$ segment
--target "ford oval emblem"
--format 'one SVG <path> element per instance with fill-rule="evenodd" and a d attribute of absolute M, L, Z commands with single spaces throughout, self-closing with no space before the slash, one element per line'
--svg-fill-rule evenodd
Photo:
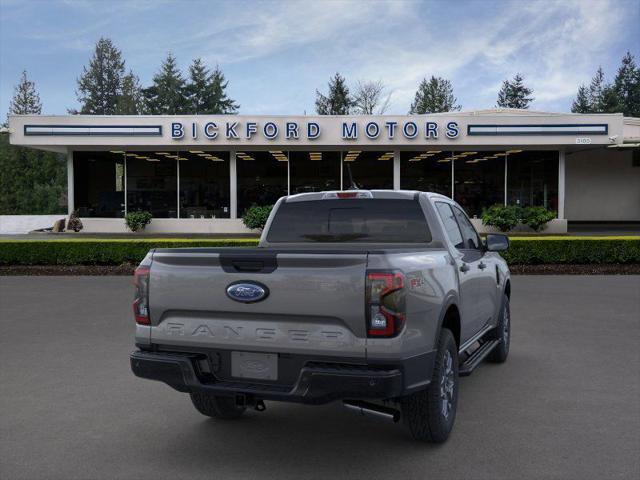
<path fill-rule="evenodd" d="M 244 303 L 254 303 L 265 299 L 269 294 L 268 288 L 264 285 L 257 282 L 247 281 L 239 281 L 231 284 L 227 287 L 226 292 L 227 296 L 233 300 Z"/>

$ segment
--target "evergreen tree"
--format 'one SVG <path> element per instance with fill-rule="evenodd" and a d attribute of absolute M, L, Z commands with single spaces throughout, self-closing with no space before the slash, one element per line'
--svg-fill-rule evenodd
<path fill-rule="evenodd" d="M 29 214 L 51 214 L 60 213 L 62 217 L 66 212 L 66 159 L 63 155 L 10 145 L 8 135 L 0 135 L 0 214 L 14 215 Z"/>
<path fill-rule="evenodd" d="M 640 117 L 640 70 L 636 65 L 633 55 L 629 52 L 623 57 L 621 65 L 618 70 L 613 86 L 622 111 L 625 116 L 629 116 Z"/>
<path fill-rule="evenodd" d="M 460 110 L 461 106 L 456 104 L 457 100 L 453 93 L 453 88 L 450 81 L 440 77 L 431 76 L 429 80 L 425 78 L 421 81 L 410 109 L 409 114 L 422 114 L 443 112 L 456 111 Z"/>
<path fill-rule="evenodd" d="M 591 113 L 591 105 L 590 101 L 589 92 L 585 86 L 581 85 L 578 90 L 576 98 L 572 103 L 571 112 L 576 113 Z"/>
<path fill-rule="evenodd" d="M 66 190 L 67 186 L 66 167 L 66 158 L 59 154 L 10 145 L 8 135 L 2 134 L 0 138 L 0 214 L 50 214 L 66 212 Z M 41 114 L 42 106 L 33 82 L 29 81 L 24 71 L 10 103 L 9 112 L 13 114 Z"/>
<path fill-rule="evenodd" d="M 109 38 L 100 38 L 96 45 L 95 50 L 88 67 L 83 67 L 83 73 L 77 81 L 78 85 L 77 98 L 81 105 L 80 113 L 85 114 L 112 115 L 117 113 L 117 106 L 122 87 L 122 82 L 125 75 L 125 63 L 120 52 Z"/>
<path fill-rule="evenodd" d="M 23 70 L 19 84 L 14 88 L 14 95 L 10 103 L 9 109 L 9 113 L 18 115 L 33 114 L 41 114 L 42 108 L 41 102 L 33 81 L 28 80 L 26 70 Z"/>
<path fill-rule="evenodd" d="M 345 115 L 350 114 L 355 101 L 351 98 L 345 79 L 337 72 L 334 77 L 329 80 L 329 91 L 327 97 L 316 89 L 316 110 L 319 115 Z"/>
<path fill-rule="evenodd" d="M 128 115 L 138 115 L 144 113 L 144 100 L 138 77 L 130 71 L 130 72 L 122 78 L 121 92 L 117 100 L 116 109 L 117 114 Z"/>
<path fill-rule="evenodd" d="M 527 109 L 534 98 L 530 96 L 533 92 L 533 90 L 525 86 L 523 81 L 524 79 L 519 73 L 514 76 L 513 81 L 506 80 L 503 82 L 502 87 L 498 94 L 497 106 L 504 108 Z"/>
<path fill-rule="evenodd" d="M 240 106 L 233 100 L 227 97 L 226 90 L 228 84 L 222 71 L 221 71 L 217 65 L 211 76 L 208 87 L 210 94 L 209 107 L 206 113 L 219 114 L 236 114 Z"/>
<path fill-rule="evenodd" d="M 208 88 L 210 73 L 200 58 L 196 58 L 189 68 L 190 79 L 185 89 L 191 115 L 192 114 L 211 113 L 206 111 L 208 106 Z"/>
<path fill-rule="evenodd" d="M 159 72 L 153 78 L 153 82 L 152 86 L 142 91 L 145 97 L 147 110 L 152 114 L 166 114 L 170 115 L 188 113 L 188 105 L 185 88 L 186 84 L 178 67 L 175 57 L 169 53 L 163 63 Z"/>
<path fill-rule="evenodd" d="M 226 94 L 226 90 L 228 83 L 225 79 L 224 74 L 217 65 L 211 74 L 204 64 L 201 59 L 195 59 L 189 69 L 190 78 L 185 90 L 187 98 L 189 111 L 193 114 L 232 114 L 236 113 L 239 107 L 233 100 L 228 98 Z"/>
<path fill-rule="evenodd" d="M 604 93 L 607 86 L 605 80 L 604 72 L 600 65 L 597 70 L 589 85 L 589 100 L 591 111 L 591 113 L 604 113 Z"/>

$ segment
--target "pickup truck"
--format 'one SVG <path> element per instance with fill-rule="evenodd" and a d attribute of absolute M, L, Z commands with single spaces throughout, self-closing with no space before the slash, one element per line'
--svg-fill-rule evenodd
<path fill-rule="evenodd" d="M 507 359 L 511 329 L 509 305 L 511 286 L 509 269 L 497 252 L 509 247 L 505 235 L 488 235 L 483 242 L 459 204 L 439 194 L 412 191 L 356 190 L 297 194 L 279 199 L 269 216 L 257 248 L 184 248 L 151 250 L 135 272 L 135 339 L 138 350 L 131 354 L 131 368 L 138 377 L 161 381 L 179 391 L 188 393 L 198 412 L 219 419 L 236 419 L 250 407 L 263 412 L 266 400 L 319 404 L 336 401 L 361 414 L 402 421 L 416 440 L 442 442 L 449 436 L 455 419 L 459 385 L 458 377 L 470 374 L 484 358 L 499 364 Z"/>

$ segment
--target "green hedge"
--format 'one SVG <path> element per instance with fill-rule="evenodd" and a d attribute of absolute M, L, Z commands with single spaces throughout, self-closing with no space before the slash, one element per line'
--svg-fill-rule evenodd
<path fill-rule="evenodd" d="M 257 245 L 258 239 L 217 239 L 213 240 L 199 239 L 142 239 L 138 240 L 120 239 L 69 239 L 67 240 L 42 240 L 6 241 L 0 240 L 0 265 L 119 265 L 125 263 L 138 264 L 151 248 L 205 247 L 244 247 Z"/>
<path fill-rule="evenodd" d="M 516 237 L 510 239 L 510 248 L 501 254 L 509 264 L 515 265 L 552 264 L 606 264 L 629 263 L 640 263 L 640 237 Z"/>
<path fill-rule="evenodd" d="M 68 239 L 64 240 L 0 240 L 0 265 L 119 265 L 125 263 L 138 263 L 151 248 L 204 247 L 248 247 L 257 245 L 257 239 L 129 239 Z M 511 248 L 502 255 L 511 264 L 543 264 L 547 263 L 578 264 L 640 263 L 640 237 L 516 237 L 511 239 Z"/>

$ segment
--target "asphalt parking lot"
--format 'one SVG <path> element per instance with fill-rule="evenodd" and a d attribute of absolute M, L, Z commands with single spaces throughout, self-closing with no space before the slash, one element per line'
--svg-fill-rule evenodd
<path fill-rule="evenodd" d="M 452 438 L 443 446 L 417 445 L 399 425 L 357 416 L 337 404 L 319 407 L 268 403 L 266 413 L 251 412 L 238 422 L 218 422 L 195 412 L 187 396 L 159 383 L 137 379 L 130 373 L 128 356 L 132 346 L 131 281 L 128 277 L 0 277 L 0 478 L 5 479 L 268 478 L 523 479 L 559 478 L 566 479 L 640 478 L 640 276 L 518 276 L 513 279 L 512 311 L 513 337 L 509 361 L 503 365 L 483 365 L 470 377 L 462 379 L 458 416 Z"/>

